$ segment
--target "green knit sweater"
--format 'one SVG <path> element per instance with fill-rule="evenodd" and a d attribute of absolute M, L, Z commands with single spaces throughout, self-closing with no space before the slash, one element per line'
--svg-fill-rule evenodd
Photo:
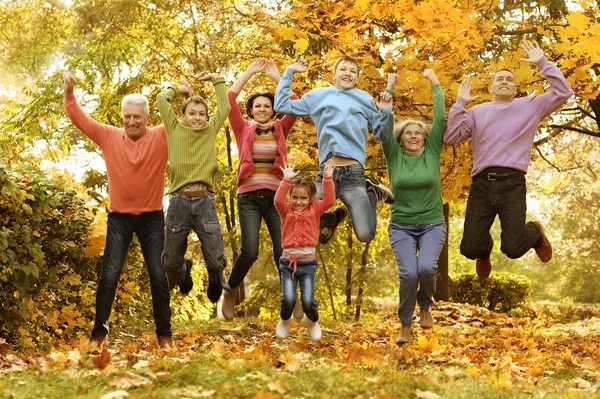
<path fill-rule="evenodd" d="M 172 100 L 180 94 L 177 86 L 172 86 L 158 94 L 157 101 L 159 112 L 166 129 L 171 181 L 170 194 L 188 184 L 196 182 L 204 183 L 210 191 L 214 191 L 214 178 L 218 168 L 216 153 L 216 135 L 224 123 L 231 109 L 224 86 L 224 78 L 219 77 L 212 80 L 216 92 L 217 110 L 213 113 L 209 112 L 210 118 L 206 125 L 199 129 L 191 128 L 182 120 L 178 120 L 171 104 Z"/>
<path fill-rule="evenodd" d="M 443 137 L 447 122 L 445 109 L 444 94 L 438 84 L 432 87 L 434 102 L 434 118 L 423 153 L 418 156 L 410 156 L 405 154 L 392 132 L 386 132 L 386 139 L 382 142 L 392 189 L 395 198 L 391 208 L 391 222 L 402 224 L 430 224 L 444 221 L 440 176 L 440 159 L 443 142 Z"/>

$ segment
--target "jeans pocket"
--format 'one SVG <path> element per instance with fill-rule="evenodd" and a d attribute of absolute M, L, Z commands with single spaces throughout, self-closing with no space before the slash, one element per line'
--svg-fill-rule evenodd
<path fill-rule="evenodd" d="M 524 177 L 514 177 L 516 178 L 512 178 L 508 179 L 508 181 L 512 187 L 519 188 L 525 188 L 526 186 L 526 182 Z"/>
<path fill-rule="evenodd" d="M 219 221 L 212 221 L 204 223 L 204 229 L 207 233 L 212 234 L 213 234 L 220 230 L 220 225 Z"/>
<path fill-rule="evenodd" d="M 168 231 L 174 234 L 179 233 L 182 229 L 183 224 L 182 223 L 178 223 L 167 220 L 165 224 Z"/>

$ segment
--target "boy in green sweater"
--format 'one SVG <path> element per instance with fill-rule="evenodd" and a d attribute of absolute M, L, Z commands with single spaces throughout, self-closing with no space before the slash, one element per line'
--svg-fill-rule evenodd
<path fill-rule="evenodd" d="M 184 257 L 186 252 L 188 236 L 191 230 L 195 231 L 202 245 L 202 251 L 208 273 L 209 281 L 207 296 L 213 304 L 220 298 L 223 288 L 229 289 L 222 271 L 226 265 L 224 254 L 224 243 L 216 211 L 214 194 L 214 177 L 218 169 L 216 153 L 216 135 L 224 123 L 231 109 L 224 86 L 224 79 L 215 73 L 203 72 L 197 78 L 202 81 L 211 81 L 215 88 L 217 104 L 217 111 L 209 117 L 208 105 L 202 97 L 194 96 L 185 79 L 180 86 L 172 86 L 160 93 L 157 97 L 158 108 L 167 133 L 168 153 L 171 181 L 169 205 L 167 210 L 165 244 L 163 254 L 163 261 L 171 289 L 178 285 L 183 294 L 189 293 L 194 285 L 190 274 L 192 262 Z M 182 104 L 183 117 L 178 120 L 170 102 L 180 94 L 192 96 Z"/>

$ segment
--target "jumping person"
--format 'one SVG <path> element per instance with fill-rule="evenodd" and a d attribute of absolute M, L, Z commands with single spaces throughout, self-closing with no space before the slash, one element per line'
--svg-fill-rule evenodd
<path fill-rule="evenodd" d="M 264 70 L 271 79 L 278 83 L 281 77 L 274 61 L 266 59 L 258 59 L 240 76 L 227 93 L 231 109 L 229 121 L 235 137 L 240 159 L 238 169 L 237 185 L 238 211 L 241 230 L 241 251 L 232 268 L 228 283 L 231 289 L 225 292 L 222 309 L 223 316 L 228 320 L 233 320 L 235 301 L 239 286 L 258 257 L 260 228 L 262 219 L 267 226 L 271 239 L 275 264 L 277 267 L 282 253 L 281 240 L 281 220 L 274 203 L 274 196 L 283 177 L 280 167 L 286 163 L 287 159 L 286 139 L 298 117 L 287 115 L 280 119 L 275 118 L 276 113 L 273 107 L 274 95 L 268 92 L 250 94 L 245 103 L 246 113 L 251 121 L 244 120 L 235 99 L 252 76 Z M 298 99 L 296 95 L 292 93 L 291 98 Z"/>
<path fill-rule="evenodd" d="M 230 108 L 224 86 L 224 79 L 216 74 L 204 71 L 197 77 L 201 81 L 210 81 L 215 86 L 217 109 L 210 118 L 206 100 L 199 96 L 190 96 L 182 105 L 182 119 L 178 119 L 170 102 L 180 94 L 194 94 L 184 79 L 181 86 L 172 86 L 157 95 L 157 100 L 159 111 L 167 132 L 168 150 L 171 179 L 169 206 L 167 210 L 165 243 L 163 256 L 164 266 L 169 279 L 170 289 L 178 285 L 183 294 L 189 293 L 193 286 L 191 275 L 191 261 L 185 259 L 188 237 L 191 230 L 195 231 L 201 243 L 209 282 L 206 295 L 213 304 L 218 301 L 224 288 L 228 288 L 223 272 L 226 265 L 224 254 L 224 243 L 214 199 L 214 178 L 218 169 L 216 151 L 216 136 L 227 118 Z"/>
<path fill-rule="evenodd" d="M 440 160 L 446 121 L 444 96 L 435 73 L 430 69 L 425 69 L 423 75 L 430 81 L 434 99 L 434 118 L 430 128 L 423 122 L 409 119 L 396 124 L 394 130 L 382 143 L 394 196 L 388 230 L 391 245 L 398 265 L 399 277 L 399 296 L 398 315 L 402 324 L 396 342 L 405 343 L 409 341 L 412 329 L 411 324 L 417 301 L 420 309 L 420 327 L 430 329 L 433 325 L 431 307 L 434 301 L 437 267 L 440 254 L 445 242 L 447 231 L 443 210 L 440 175 Z M 390 75 L 388 82 L 388 89 L 392 89 L 398 76 Z"/>
<path fill-rule="evenodd" d="M 334 163 L 330 160 L 325 163 L 323 171 L 323 200 L 315 200 L 316 187 L 311 177 L 298 177 L 293 166 L 285 166 L 281 168 L 283 172 L 283 179 L 275 197 L 275 205 L 281 217 L 282 223 L 282 237 L 283 253 L 279 263 L 282 290 L 280 320 L 276 328 L 276 336 L 284 340 L 289 335 L 291 324 L 291 318 L 296 302 L 296 287 L 300 285 L 302 309 L 309 339 L 313 342 L 320 341 L 322 334 L 319 324 L 318 303 L 314 298 L 315 288 L 315 277 L 317 262 L 315 254 L 318 240 L 320 216 L 335 203 L 335 190 L 333 181 Z M 289 202 L 285 201 L 289 191 Z"/>
<path fill-rule="evenodd" d="M 337 60 L 334 65 L 334 86 L 314 89 L 297 100 L 290 100 L 289 95 L 293 74 L 307 71 L 307 63 L 303 61 L 296 62 L 287 68 L 277 88 L 275 98 L 275 110 L 285 114 L 302 116 L 308 115 L 316 125 L 319 154 L 320 169 L 315 181 L 317 189 L 316 198 L 322 198 L 322 183 L 324 164 L 328 159 L 335 166 L 334 177 L 336 195 L 348 209 L 356 237 L 363 242 L 369 242 L 374 238 L 376 231 L 376 203 L 378 199 L 388 202 L 394 199 L 391 191 L 377 182 L 365 177 L 364 170 L 368 132 L 370 126 L 375 137 L 381 140 L 383 130 L 388 129 L 392 132 L 394 120 L 391 106 L 378 110 L 372 97 L 366 92 L 355 87 L 359 77 L 359 64 L 354 58 L 346 56 Z M 322 229 L 328 229 L 320 237 L 321 242 L 328 241 L 346 212 L 339 208 L 322 216 L 320 224 Z"/>
<path fill-rule="evenodd" d="M 64 105 L 70 119 L 76 127 L 100 147 L 106 164 L 109 188 L 109 201 L 106 240 L 101 273 L 97 288 L 95 321 L 92 333 L 92 340 L 102 346 L 109 331 L 108 321 L 112 308 L 118 283 L 133 234 L 138 237 L 150 279 L 153 313 L 159 345 L 163 347 L 172 343 L 170 296 L 167 278 L 161 262 L 164 240 L 164 218 L 162 200 L 164 193 L 164 178 L 167 161 L 167 144 L 164 126 L 148 128 L 149 114 L 148 98 L 140 94 L 129 94 L 122 99 L 123 128 L 106 125 L 93 120 L 81 110 L 74 95 L 75 79 L 71 72 L 64 72 Z"/>
<path fill-rule="evenodd" d="M 501 223 L 501 251 L 510 258 L 520 258 L 533 247 L 541 262 L 549 262 L 552 257 L 552 248 L 540 223 L 536 221 L 526 223 L 526 173 L 530 162 L 532 145 L 539 122 L 562 106 L 574 92 L 558 68 L 545 58 L 538 44 L 525 40 L 520 46 L 528 55 L 520 61 L 536 64 L 549 83 L 551 91 L 535 96 L 516 98 L 517 84 L 514 74 L 506 69 L 498 70 L 492 78 L 490 89 L 493 101 L 477 105 L 466 111 L 466 105 L 479 97 L 471 95 L 471 83 L 467 78 L 461 83 L 456 104 L 451 107 L 444 141 L 447 145 L 464 141 L 471 137 L 474 156 L 471 186 L 466 211 L 463 236 L 460 247 L 461 254 L 470 259 L 476 259 L 476 272 L 481 279 L 488 278 L 492 268 L 490 254 L 493 248 L 493 240 L 489 232 L 497 214 Z"/>

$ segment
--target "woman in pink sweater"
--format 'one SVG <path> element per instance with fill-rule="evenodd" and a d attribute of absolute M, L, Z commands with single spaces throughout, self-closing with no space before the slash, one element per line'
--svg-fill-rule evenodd
<path fill-rule="evenodd" d="M 299 281 L 300 285 L 302 308 L 304 312 L 304 318 L 310 340 L 314 342 L 321 340 L 321 330 L 318 323 L 318 303 L 314 298 L 315 286 L 315 276 L 317 265 L 315 254 L 315 248 L 318 242 L 320 216 L 335 203 L 335 188 L 332 177 L 335 166 L 331 161 L 327 161 L 324 166 L 323 177 L 323 200 L 315 200 L 316 188 L 313 178 L 305 177 L 297 177 L 298 173 L 294 171 L 294 166 L 286 166 L 281 168 L 284 178 L 280 185 L 275 197 L 275 205 L 281 217 L 282 223 L 282 239 L 283 253 L 279 262 L 279 267 L 282 289 L 280 320 L 276 329 L 277 338 L 285 339 L 289 335 L 292 315 L 296 301 L 296 289 Z M 289 201 L 285 201 L 289 190 Z"/>
<path fill-rule="evenodd" d="M 273 202 L 276 191 L 283 177 L 280 167 L 284 165 L 287 159 L 286 139 L 297 119 L 297 116 L 285 116 L 280 119 L 275 119 L 275 112 L 273 107 L 274 95 L 270 93 L 256 93 L 249 96 L 246 101 L 246 112 L 251 121 L 244 119 L 236 101 L 238 95 L 251 77 L 264 70 L 277 84 L 281 78 L 278 69 L 272 60 L 258 59 L 241 75 L 228 92 L 228 96 L 231 107 L 229 121 L 235 137 L 239 155 L 238 177 L 237 181 L 238 211 L 241 230 L 241 251 L 232 268 L 228 283 L 231 289 L 225 292 L 222 310 L 223 316 L 229 320 L 234 319 L 234 309 L 238 288 L 258 256 L 261 221 L 265 221 L 272 241 L 274 262 L 277 266 L 282 252 L 281 243 L 281 221 Z M 293 94 L 292 99 L 298 99 Z"/>

